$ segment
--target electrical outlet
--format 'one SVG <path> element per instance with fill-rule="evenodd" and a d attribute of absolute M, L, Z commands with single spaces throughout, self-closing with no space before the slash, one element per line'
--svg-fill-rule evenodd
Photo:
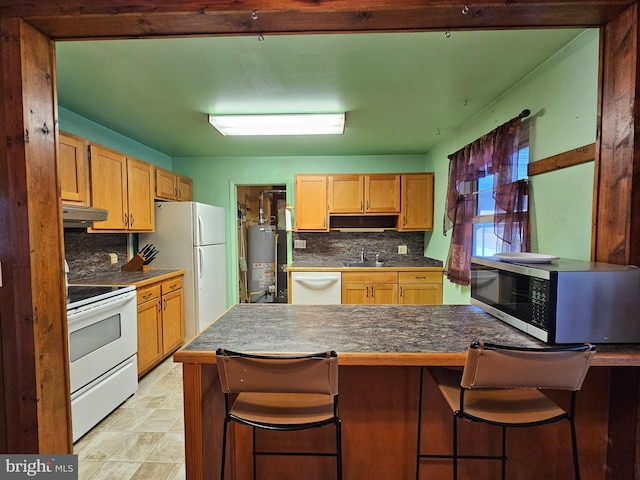
<path fill-rule="evenodd" d="M 306 240 L 295 239 L 294 242 L 294 248 L 299 249 L 306 249 Z"/>
<path fill-rule="evenodd" d="M 110 253 L 109 256 L 110 264 L 117 264 L 118 262 L 118 257 L 116 253 Z"/>
<path fill-rule="evenodd" d="M 398 248 L 398 254 L 407 254 L 407 246 L 405 245 L 399 245 Z"/>

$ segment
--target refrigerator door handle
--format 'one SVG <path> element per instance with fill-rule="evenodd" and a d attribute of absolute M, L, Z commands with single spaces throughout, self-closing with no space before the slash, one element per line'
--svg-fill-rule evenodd
<path fill-rule="evenodd" d="M 198 277 L 201 278 L 203 277 L 204 269 L 204 252 L 203 248 L 199 247 L 198 248 L 199 261 L 198 268 Z"/>
<path fill-rule="evenodd" d="M 204 229 L 202 218 L 199 214 L 197 217 L 198 229 L 198 238 L 196 239 L 197 245 L 202 245 L 203 241 Z"/>

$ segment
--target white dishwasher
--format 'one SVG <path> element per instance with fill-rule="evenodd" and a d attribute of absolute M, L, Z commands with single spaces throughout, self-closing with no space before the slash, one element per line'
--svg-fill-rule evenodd
<path fill-rule="evenodd" d="M 332 272 L 316 271 L 304 272 L 291 272 L 291 304 L 341 304 L 341 272 Z"/>

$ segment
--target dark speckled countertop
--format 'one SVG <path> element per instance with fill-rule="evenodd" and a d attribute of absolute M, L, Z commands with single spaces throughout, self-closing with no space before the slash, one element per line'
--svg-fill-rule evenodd
<path fill-rule="evenodd" d="M 133 285 L 140 287 L 176 276 L 184 274 L 186 270 L 180 269 L 150 269 L 145 271 L 123 271 L 105 272 L 72 279 L 68 279 L 70 284 L 110 285 Z"/>
<path fill-rule="evenodd" d="M 177 352 L 174 358 L 177 362 L 194 363 L 215 363 L 215 349 L 222 347 L 238 351 L 284 353 L 336 350 L 343 364 L 362 365 L 406 365 L 439 364 L 462 365 L 465 353 L 471 342 L 477 340 L 521 346 L 542 347 L 543 343 L 498 320 L 473 305 L 315 305 L 267 304 L 236 304 L 228 310 L 190 343 Z M 620 360 L 640 366 L 640 346 L 606 346 L 604 350 L 615 357 L 601 359 L 601 365 L 619 365 Z"/>

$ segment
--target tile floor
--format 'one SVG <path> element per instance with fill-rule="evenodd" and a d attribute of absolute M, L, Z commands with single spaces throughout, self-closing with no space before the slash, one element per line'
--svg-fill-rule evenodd
<path fill-rule="evenodd" d="M 182 364 L 175 363 L 170 357 L 140 380 L 138 391 L 83 437 L 74 444 L 74 453 L 78 454 L 79 466 L 79 480 L 180 480 L 185 479 L 184 454 L 184 431 L 182 385 Z"/>

